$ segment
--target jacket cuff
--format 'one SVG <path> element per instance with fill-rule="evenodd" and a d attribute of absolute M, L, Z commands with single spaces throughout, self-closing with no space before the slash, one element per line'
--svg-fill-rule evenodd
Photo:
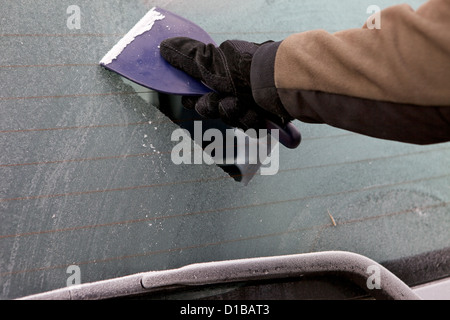
<path fill-rule="evenodd" d="M 292 117 L 285 109 L 279 97 L 275 83 L 275 60 L 278 49 L 282 41 L 278 42 L 269 42 L 262 45 L 253 56 L 251 68 L 251 83 L 253 98 L 259 106 L 267 111 L 276 115 L 286 120 L 292 119 Z"/>

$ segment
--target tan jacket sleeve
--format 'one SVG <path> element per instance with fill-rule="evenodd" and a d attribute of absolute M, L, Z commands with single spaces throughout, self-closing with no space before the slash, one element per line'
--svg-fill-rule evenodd
<path fill-rule="evenodd" d="M 279 102 L 275 109 L 284 108 L 292 117 L 308 122 L 326 123 L 345 129 L 380 138 L 422 144 L 450 141 L 450 0 L 430 0 L 415 11 L 408 5 L 393 6 L 380 12 L 381 29 L 369 28 L 366 23 L 361 29 L 351 29 L 331 34 L 323 30 L 314 30 L 292 35 L 281 42 L 272 44 L 272 50 L 268 46 L 255 55 L 255 71 L 252 70 L 252 85 L 255 99 L 265 109 Z M 277 95 L 276 99 L 268 99 L 268 90 Z M 264 78 L 267 71 L 274 80 Z M 273 63 L 272 69 L 267 66 Z"/>

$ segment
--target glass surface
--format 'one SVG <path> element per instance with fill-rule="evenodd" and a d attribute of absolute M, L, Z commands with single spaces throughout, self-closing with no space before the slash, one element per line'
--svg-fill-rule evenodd
<path fill-rule="evenodd" d="M 280 170 L 276 176 L 255 176 L 247 186 L 237 182 L 216 165 L 175 165 L 171 160 L 171 152 L 176 143 L 169 138 L 178 127 L 153 105 L 155 94 L 144 88 L 129 85 L 118 76 L 100 67 L 97 62 L 153 6 L 163 7 L 192 20 L 210 33 L 217 43 L 234 38 L 258 42 L 283 39 L 292 33 L 321 28 L 330 32 L 361 27 L 368 17 L 367 9 L 374 1 L 325 1 L 321 0 L 289 1 L 254 0 L 250 1 L 131 1 L 107 0 L 86 1 L 0 0 L 0 33 L 0 299 L 10 299 L 64 287 L 72 274 L 68 266 L 79 266 L 81 284 L 143 272 L 180 267 L 192 263 L 335 250 L 352 251 L 382 262 L 449 247 L 450 207 L 450 145 L 418 146 L 378 140 L 323 125 L 311 125 L 295 122 L 305 139 L 296 151 L 280 147 Z M 382 8 L 404 2 L 380 0 L 376 3 Z M 77 9 L 68 7 L 75 4 L 80 10 L 79 26 L 73 19 Z M 425 1 L 408 1 L 415 9 Z"/>

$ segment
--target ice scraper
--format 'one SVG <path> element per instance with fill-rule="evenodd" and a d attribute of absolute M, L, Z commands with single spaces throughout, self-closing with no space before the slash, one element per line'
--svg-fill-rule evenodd
<path fill-rule="evenodd" d="M 158 7 L 154 7 L 104 56 L 99 64 L 140 85 L 162 93 L 176 95 L 202 95 L 212 91 L 211 89 L 182 71 L 170 65 L 160 54 L 159 46 L 162 41 L 169 38 L 181 36 L 189 37 L 207 44 L 215 44 L 210 35 L 197 25 L 178 15 Z M 295 148 L 301 143 L 301 135 L 295 126 L 290 122 L 284 127 L 267 120 L 267 130 L 279 129 L 279 141 L 288 148 Z"/>

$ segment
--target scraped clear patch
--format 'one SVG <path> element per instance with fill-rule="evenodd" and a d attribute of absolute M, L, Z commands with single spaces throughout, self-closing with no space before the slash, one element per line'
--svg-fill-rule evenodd
<path fill-rule="evenodd" d="M 114 46 L 102 59 L 100 62 L 100 64 L 108 65 L 117 58 L 128 45 L 134 41 L 136 37 L 152 29 L 153 26 L 156 21 L 162 20 L 166 17 L 155 9 L 157 8 L 154 7 Z"/>

